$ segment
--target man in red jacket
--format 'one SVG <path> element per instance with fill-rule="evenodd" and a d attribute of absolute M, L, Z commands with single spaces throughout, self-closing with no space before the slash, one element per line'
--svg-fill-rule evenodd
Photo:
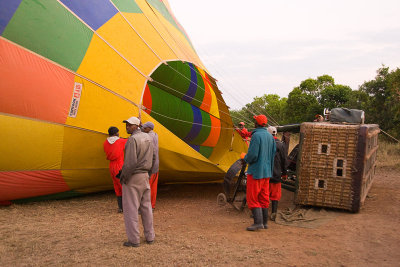
<path fill-rule="evenodd" d="M 107 158 L 110 162 L 109 166 L 110 172 L 114 187 L 115 193 L 117 197 L 118 207 L 118 212 L 121 213 L 123 212 L 122 199 L 122 188 L 119 180 L 116 176 L 122 168 L 124 161 L 124 150 L 127 139 L 119 138 L 119 129 L 113 126 L 108 129 L 109 137 L 105 140 L 103 145 Z"/>

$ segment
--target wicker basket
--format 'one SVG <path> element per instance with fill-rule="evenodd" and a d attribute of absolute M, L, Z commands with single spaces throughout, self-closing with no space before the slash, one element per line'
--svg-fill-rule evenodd
<path fill-rule="evenodd" d="M 312 123 L 301 123 L 300 136 L 301 136 L 299 154 L 297 165 L 297 172 L 298 182 L 296 186 L 295 204 L 309 205 L 344 209 L 354 212 L 358 212 L 371 186 L 375 169 L 376 156 L 378 145 L 377 138 L 379 131 L 378 125 L 352 124 Z"/>

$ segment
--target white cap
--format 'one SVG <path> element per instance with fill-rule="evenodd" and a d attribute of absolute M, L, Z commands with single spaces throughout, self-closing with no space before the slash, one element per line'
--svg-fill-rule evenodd
<path fill-rule="evenodd" d="M 276 127 L 271 126 L 270 125 L 267 129 L 270 134 L 275 135 L 277 134 L 277 130 Z"/>
<path fill-rule="evenodd" d="M 140 124 L 140 120 L 136 117 L 131 117 L 128 119 L 123 121 L 124 123 L 128 123 L 130 124 L 139 126 Z"/>

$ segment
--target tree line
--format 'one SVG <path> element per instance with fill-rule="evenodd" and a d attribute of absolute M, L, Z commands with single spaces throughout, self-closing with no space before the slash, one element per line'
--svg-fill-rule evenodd
<path fill-rule="evenodd" d="M 373 80 L 365 81 L 357 90 L 353 90 L 347 85 L 336 84 L 333 77 L 326 75 L 319 76 L 315 79 L 310 78 L 303 81 L 289 93 L 288 97 L 281 97 L 275 94 L 265 94 L 260 97 L 255 97 L 252 102 L 247 104 L 242 108 L 238 110 L 230 110 L 234 124 L 237 125 L 239 121 L 252 121 L 253 114 L 264 114 L 269 118 L 270 124 L 275 125 L 277 124 L 282 125 L 305 122 L 314 120 L 316 114 L 323 114 L 324 108 L 331 108 L 341 107 L 353 109 L 365 110 L 365 123 L 379 124 L 381 129 L 398 139 L 400 138 L 400 69 L 389 70 L 389 67 L 383 66 L 376 71 L 377 74 Z M 247 126 L 251 128 L 252 124 Z"/>

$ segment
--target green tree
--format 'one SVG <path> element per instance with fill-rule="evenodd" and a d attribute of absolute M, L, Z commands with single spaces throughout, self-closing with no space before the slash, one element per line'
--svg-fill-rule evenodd
<path fill-rule="evenodd" d="M 243 120 L 254 122 L 253 115 L 263 114 L 267 116 L 270 124 L 274 125 L 279 124 L 285 124 L 285 112 L 287 103 L 287 98 L 281 98 L 275 94 L 266 94 L 261 97 L 255 97 L 252 102 L 245 105 L 242 109 L 238 110 L 231 111 L 231 115 L 232 115 L 238 118 L 232 118 L 236 126 L 239 121 L 245 121 Z"/>
<path fill-rule="evenodd" d="M 303 91 L 298 87 L 296 87 L 290 92 L 287 100 L 286 113 L 286 119 L 287 123 L 300 123 L 306 121 L 313 121 L 315 114 L 319 113 L 321 115 L 322 111 L 316 97 L 313 95 Z"/>
<path fill-rule="evenodd" d="M 330 109 L 344 106 L 350 99 L 352 94 L 352 90 L 349 86 L 341 85 L 330 85 L 323 89 L 320 93 L 319 103 L 324 107 Z"/>
<path fill-rule="evenodd" d="M 378 123 L 382 129 L 399 138 L 400 136 L 400 69 L 398 68 L 394 71 L 390 72 L 388 67 L 383 66 L 383 67 L 377 70 L 377 75 L 374 80 L 372 80 L 365 82 L 361 85 L 359 90 L 367 94 L 367 101 L 365 102 L 366 120 L 367 123 Z"/>

